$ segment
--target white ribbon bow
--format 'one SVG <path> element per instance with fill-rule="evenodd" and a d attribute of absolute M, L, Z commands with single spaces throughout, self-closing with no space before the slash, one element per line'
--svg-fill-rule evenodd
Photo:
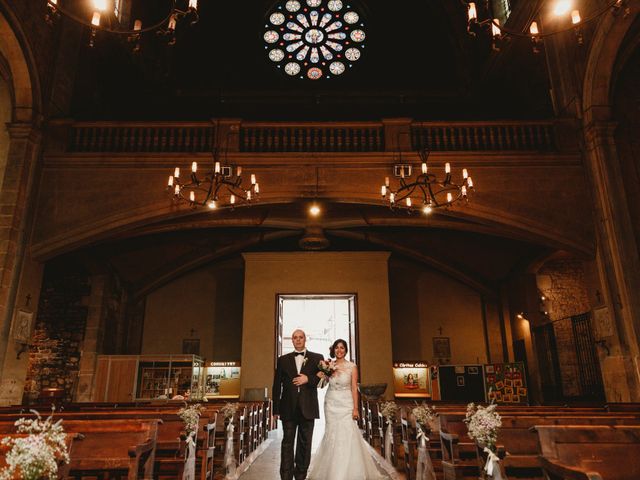
<path fill-rule="evenodd" d="M 191 432 L 187 438 L 186 442 L 187 448 L 186 457 L 182 480 L 195 480 L 195 465 L 196 467 L 195 448 L 196 444 L 195 439 L 195 432 Z"/>
<path fill-rule="evenodd" d="M 389 421 L 387 427 L 385 438 L 385 458 L 388 462 L 392 463 L 392 446 L 393 442 L 392 429 L 392 423 L 393 422 Z"/>
<path fill-rule="evenodd" d="M 484 469 L 488 476 L 492 477 L 495 480 L 502 480 L 502 476 L 500 470 L 499 463 L 500 459 L 492 450 L 487 447 L 484 447 L 484 452 L 488 454 L 486 463 Z"/>

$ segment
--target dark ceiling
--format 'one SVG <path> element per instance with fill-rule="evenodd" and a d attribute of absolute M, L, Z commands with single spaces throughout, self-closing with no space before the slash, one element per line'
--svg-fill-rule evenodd
<path fill-rule="evenodd" d="M 362 14 L 367 34 L 366 49 L 362 59 L 341 77 L 316 81 L 287 77 L 268 60 L 262 38 L 266 19 L 277 2 L 258 0 L 252 2 L 200 0 L 200 21 L 191 27 L 185 22 L 178 24 L 176 45 L 168 48 L 166 38 L 151 34 L 143 38 L 141 54 L 133 55 L 127 41 L 100 34 L 93 49 L 86 48 L 85 38 L 80 47 L 74 99 L 71 116 L 78 119 L 139 119 L 200 120 L 215 117 L 279 120 L 361 120 L 406 116 L 417 119 L 526 118 L 549 116 L 550 110 L 543 67 L 527 43 L 512 42 L 499 53 L 493 52 L 487 38 L 469 36 L 466 31 L 464 4 L 450 0 L 348 1 Z M 167 8 L 164 2 L 135 2 L 132 18 L 142 18 L 146 26 L 161 17 Z M 508 61 L 496 62 L 496 55 L 508 56 Z"/>

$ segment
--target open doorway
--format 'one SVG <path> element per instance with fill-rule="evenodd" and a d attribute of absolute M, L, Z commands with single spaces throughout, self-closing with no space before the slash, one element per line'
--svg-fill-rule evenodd
<path fill-rule="evenodd" d="M 329 348 L 336 339 L 343 339 L 348 343 L 349 349 L 346 359 L 357 363 L 356 294 L 337 294 L 333 295 L 278 295 L 276 346 L 277 357 L 294 351 L 290 336 L 295 329 L 301 329 L 306 333 L 307 339 L 306 346 L 308 350 L 322 354 L 325 358 L 329 358 Z M 324 415 L 323 406 L 327 388 L 318 390 L 318 399 L 320 410 L 320 420 L 315 426 L 312 445 L 312 452 L 316 449 L 324 433 Z"/>

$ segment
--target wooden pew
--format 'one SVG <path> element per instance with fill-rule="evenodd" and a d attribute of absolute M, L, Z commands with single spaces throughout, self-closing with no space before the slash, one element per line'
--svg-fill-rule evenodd
<path fill-rule="evenodd" d="M 548 480 L 637 480 L 640 476 L 640 426 L 540 426 L 535 428 L 539 438 L 541 451 L 540 461 Z"/>

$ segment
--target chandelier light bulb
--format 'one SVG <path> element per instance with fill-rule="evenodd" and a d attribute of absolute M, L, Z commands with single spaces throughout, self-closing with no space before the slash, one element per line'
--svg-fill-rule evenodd
<path fill-rule="evenodd" d="M 533 21 L 530 26 L 530 34 L 533 35 L 537 35 L 540 33 L 539 31 L 537 22 Z"/>
<path fill-rule="evenodd" d="M 390 183 L 389 177 L 387 175 L 385 178 L 385 186 L 388 187 L 389 187 Z"/>
<path fill-rule="evenodd" d="M 174 14 L 170 17 L 167 29 L 170 31 L 171 31 L 175 30 L 177 21 L 176 19 L 176 15 Z"/>
<path fill-rule="evenodd" d="M 216 174 L 220 174 L 221 170 L 221 167 L 220 162 L 216 161 L 214 165 L 214 173 Z"/>
<path fill-rule="evenodd" d="M 451 203 L 453 199 L 452 196 L 452 195 L 449 191 L 447 194 L 447 203 Z"/>
<path fill-rule="evenodd" d="M 210 200 L 207 204 L 208 208 L 211 209 L 215 209 L 217 208 L 217 204 L 216 204 L 215 200 Z"/>
<path fill-rule="evenodd" d="M 100 12 L 96 11 L 94 11 L 92 19 L 91 24 L 96 27 L 100 26 Z"/>
<path fill-rule="evenodd" d="M 467 184 L 469 188 L 474 188 L 474 186 L 473 181 L 471 177 L 468 177 L 467 180 Z"/>
<path fill-rule="evenodd" d="M 390 203 L 393 204 L 395 203 L 395 195 L 392 191 L 392 193 L 390 193 L 389 198 Z"/>
<path fill-rule="evenodd" d="M 180 168 L 178 167 L 176 167 L 174 172 L 174 176 L 177 180 L 180 176 Z"/>
<path fill-rule="evenodd" d="M 386 197 L 387 191 L 387 187 L 384 185 L 382 185 L 381 189 L 381 193 L 382 197 Z"/>
<path fill-rule="evenodd" d="M 411 207 L 412 206 L 412 202 L 410 197 L 407 197 L 406 200 L 406 205 L 407 207 Z"/>
<path fill-rule="evenodd" d="M 432 208 L 430 204 L 426 204 L 423 208 L 423 212 L 425 215 L 429 215 L 432 211 Z"/>
<path fill-rule="evenodd" d="M 572 0 L 557 0 L 553 9 L 553 14 L 557 16 L 562 16 L 568 14 L 573 4 Z"/>
<path fill-rule="evenodd" d="M 246 193 L 246 197 L 247 201 L 250 201 L 252 197 L 251 190 L 247 190 Z"/>
<path fill-rule="evenodd" d="M 180 193 L 180 187 L 179 185 L 175 185 L 174 193 L 177 197 Z"/>
<path fill-rule="evenodd" d="M 189 8 L 193 9 L 197 9 L 198 5 L 198 0 L 189 0 Z"/>
<path fill-rule="evenodd" d="M 169 176 L 168 183 L 168 187 L 173 187 L 174 185 L 174 178 L 173 176 Z"/>
<path fill-rule="evenodd" d="M 256 195 L 259 194 L 259 185 L 257 182 L 254 186 L 254 191 Z"/>
<path fill-rule="evenodd" d="M 448 163 L 445 163 L 445 172 L 446 174 L 450 174 L 451 172 L 451 168 L 450 163 L 446 162 Z"/>
<path fill-rule="evenodd" d="M 463 172 L 463 179 L 467 179 L 468 177 L 468 170 L 465 168 L 464 167 L 462 174 Z"/>
<path fill-rule="evenodd" d="M 571 11 L 571 16 L 572 24 L 576 25 L 577 24 L 581 22 L 581 17 L 578 9 Z"/>
<path fill-rule="evenodd" d="M 49 0 L 49 3 L 54 4 L 52 5 L 57 5 L 57 0 Z"/>
<path fill-rule="evenodd" d="M 93 0 L 93 4 L 94 10 L 103 11 L 107 10 L 107 0 Z"/>
<path fill-rule="evenodd" d="M 256 176 L 255 174 L 251 174 L 251 184 L 254 185 L 256 184 Z"/>
<path fill-rule="evenodd" d="M 468 4 L 468 18 L 469 22 L 477 20 L 477 12 L 476 5 L 473 1 Z"/>
<path fill-rule="evenodd" d="M 320 211 L 320 207 L 318 205 L 314 204 L 309 209 L 309 213 L 314 217 L 319 215 L 321 210 Z"/>
<path fill-rule="evenodd" d="M 189 197 L 191 202 L 194 203 L 195 201 L 195 192 L 193 191 L 191 191 Z"/>
<path fill-rule="evenodd" d="M 422 170 L 422 174 L 427 174 L 427 166 L 426 162 L 423 162 L 421 165 Z"/>
<path fill-rule="evenodd" d="M 134 31 L 140 31 L 142 28 L 142 21 L 138 19 L 139 20 L 135 20 L 134 25 Z"/>
<path fill-rule="evenodd" d="M 492 35 L 495 37 L 497 37 L 501 35 L 501 32 L 499 20 L 494 18 L 492 22 Z"/>
<path fill-rule="evenodd" d="M 463 197 L 467 197 L 467 190 L 466 186 L 463 185 L 461 188 L 461 193 Z"/>
<path fill-rule="evenodd" d="M 196 173 L 197 171 L 197 162 L 193 161 L 195 162 L 192 162 L 192 168 L 191 166 L 192 173 Z"/>
<path fill-rule="evenodd" d="M 236 170 L 238 178 L 239 177 L 240 177 L 242 173 L 242 167 L 240 166 L 238 166 Z"/>
<path fill-rule="evenodd" d="M 235 195 L 232 194 L 230 197 L 230 204 L 233 205 L 236 203 L 236 199 Z"/>

